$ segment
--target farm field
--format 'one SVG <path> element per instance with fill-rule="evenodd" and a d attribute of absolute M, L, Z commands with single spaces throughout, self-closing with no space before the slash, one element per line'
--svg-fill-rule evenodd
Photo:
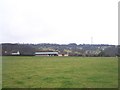
<path fill-rule="evenodd" d="M 118 86 L 118 61 L 117 57 L 57 57 L 29 56 L 4 56 L 3 59 L 3 72 L 2 76 L 3 80 L 2 87 L 5 88 L 117 88 Z"/>

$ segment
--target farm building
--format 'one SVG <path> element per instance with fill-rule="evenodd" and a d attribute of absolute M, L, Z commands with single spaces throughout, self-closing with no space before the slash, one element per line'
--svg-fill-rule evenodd
<path fill-rule="evenodd" d="M 13 52 L 10 54 L 15 55 L 20 55 L 20 52 L 18 50 L 17 52 Z"/>
<path fill-rule="evenodd" d="M 39 52 L 35 52 L 35 56 L 58 56 L 58 52 L 51 52 L 53 51 L 49 52 L 43 52 L 45 51 L 41 52 L 43 51 Z"/>
<path fill-rule="evenodd" d="M 67 54 L 60 54 L 57 56 L 70 56 Z"/>

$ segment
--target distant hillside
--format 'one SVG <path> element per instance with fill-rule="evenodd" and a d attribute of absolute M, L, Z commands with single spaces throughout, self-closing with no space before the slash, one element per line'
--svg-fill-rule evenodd
<path fill-rule="evenodd" d="M 76 43 L 64 44 L 51 44 L 47 43 L 35 44 L 23 44 L 15 43 L 17 44 L 7 43 L 2 43 L 2 54 L 5 55 L 11 55 L 11 53 L 19 51 L 21 55 L 35 55 L 33 54 L 37 51 L 56 51 L 61 54 L 69 54 L 69 56 L 114 56 L 118 55 L 118 50 L 117 46 L 113 45 L 99 44 L 93 44 L 95 45 L 87 44 L 81 44 L 77 45 Z"/>

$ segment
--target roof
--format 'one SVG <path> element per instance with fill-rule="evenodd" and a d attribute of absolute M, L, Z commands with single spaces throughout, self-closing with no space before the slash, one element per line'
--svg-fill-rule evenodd
<path fill-rule="evenodd" d="M 58 54 L 58 52 L 35 52 L 35 55 L 41 55 L 52 54 Z"/>

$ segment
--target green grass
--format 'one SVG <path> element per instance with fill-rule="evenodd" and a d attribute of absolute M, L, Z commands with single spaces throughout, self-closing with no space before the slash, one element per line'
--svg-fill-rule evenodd
<path fill-rule="evenodd" d="M 26 57 L 19 57 L 5 56 L 7 57 L 3 57 L 3 88 L 117 88 L 118 86 L 118 61 L 116 57 L 42 57 L 36 56 L 30 57 L 24 56 Z"/>

